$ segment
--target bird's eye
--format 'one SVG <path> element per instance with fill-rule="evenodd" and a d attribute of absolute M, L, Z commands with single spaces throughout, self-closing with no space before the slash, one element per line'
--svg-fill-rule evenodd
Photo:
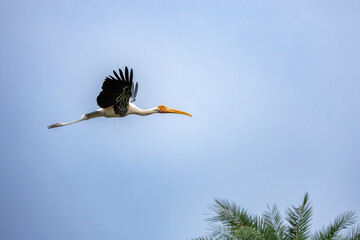
<path fill-rule="evenodd" d="M 167 108 L 163 105 L 159 105 L 158 107 L 161 111 L 165 111 L 166 109 Z"/>

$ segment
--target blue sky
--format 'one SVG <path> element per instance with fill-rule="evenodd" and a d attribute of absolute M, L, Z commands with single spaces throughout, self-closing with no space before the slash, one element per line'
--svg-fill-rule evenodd
<path fill-rule="evenodd" d="M 277 203 L 282 211 L 292 204 L 300 204 L 305 192 L 309 192 L 314 209 L 313 231 L 327 224 L 343 211 L 354 210 L 360 215 L 360 126 L 360 67 L 359 1 L 156 1 L 8 1 L 0 0 L 0 45 L 0 105 L 2 110 L 0 122 L 1 159 L 0 164 L 0 239 L 151 239 L 189 239 L 206 234 L 208 208 L 215 198 L 227 198 L 260 215 L 269 204 Z M 150 108 L 161 104 L 191 113 L 193 118 L 180 115 L 129 116 L 123 119 L 95 119 L 62 128 L 49 130 L 45 127 L 51 123 L 76 120 L 83 114 L 97 109 L 96 101 L 103 79 L 115 69 L 126 66 L 133 67 L 135 80 L 139 82 L 139 91 L 136 103 L 140 108 Z"/>

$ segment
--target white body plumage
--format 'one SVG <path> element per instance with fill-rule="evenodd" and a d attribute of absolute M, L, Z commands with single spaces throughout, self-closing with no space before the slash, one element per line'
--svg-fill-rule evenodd
<path fill-rule="evenodd" d="M 107 108 L 101 108 L 96 111 L 99 111 L 101 113 L 100 116 L 103 116 L 107 118 L 122 117 L 124 117 L 131 114 L 135 114 L 139 115 L 144 116 L 154 113 L 156 113 L 160 112 L 160 108 L 156 107 L 149 109 L 144 110 L 139 108 L 134 104 L 129 102 L 127 114 L 123 116 L 119 116 L 119 115 L 115 113 L 114 108 L 111 106 Z"/>

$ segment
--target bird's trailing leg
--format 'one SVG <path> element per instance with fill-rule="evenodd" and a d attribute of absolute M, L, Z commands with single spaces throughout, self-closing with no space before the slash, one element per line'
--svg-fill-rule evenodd
<path fill-rule="evenodd" d="M 68 125 L 79 122 L 84 120 L 88 120 L 84 118 L 85 115 L 83 115 L 83 116 L 81 119 L 74 121 L 66 123 L 56 123 L 48 126 L 48 129 L 59 127 L 65 126 Z"/>
<path fill-rule="evenodd" d="M 83 115 L 81 119 L 74 121 L 66 123 L 56 123 L 48 126 L 48 129 L 59 127 L 65 126 L 68 125 L 79 122 L 85 120 L 86 120 L 97 117 L 103 116 L 102 112 L 99 110 L 97 111 L 96 111 L 86 114 Z"/>

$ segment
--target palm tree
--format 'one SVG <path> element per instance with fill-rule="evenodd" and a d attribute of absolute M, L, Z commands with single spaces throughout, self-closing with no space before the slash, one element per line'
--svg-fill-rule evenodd
<path fill-rule="evenodd" d="M 360 240 L 360 226 L 354 226 L 356 217 L 355 212 L 351 211 L 345 212 L 336 217 L 334 221 L 327 227 L 312 234 L 310 231 L 312 215 L 312 207 L 309 202 L 307 192 L 301 205 L 297 207 L 293 206 L 287 209 L 285 213 L 285 222 L 276 204 L 268 208 L 261 216 L 251 215 L 246 210 L 227 200 L 223 200 L 215 199 L 215 203 L 211 208 L 215 213 L 214 217 L 209 218 L 211 233 L 206 236 L 194 239 L 195 240 L 286 240 L 328 240 L 332 239 L 337 240 Z M 346 233 L 343 232 L 350 227 L 351 227 Z"/>

